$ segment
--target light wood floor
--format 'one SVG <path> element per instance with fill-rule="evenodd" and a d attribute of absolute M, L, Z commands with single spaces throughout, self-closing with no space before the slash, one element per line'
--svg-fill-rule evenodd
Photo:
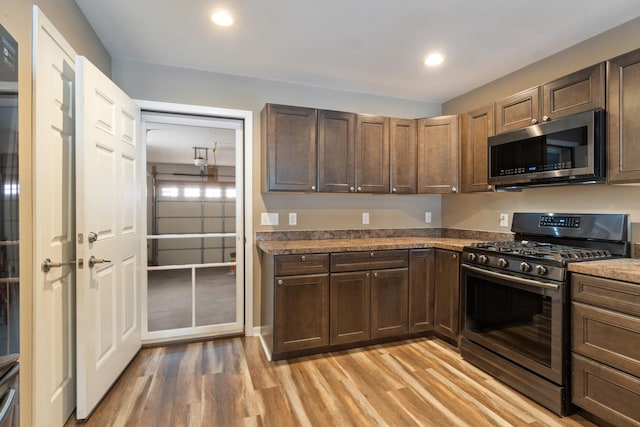
<path fill-rule="evenodd" d="M 264 358 L 258 337 L 245 337 L 146 349 L 142 350 L 86 423 L 77 425 L 94 426 L 314 426 L 596 426 L 578 415 L 560 418 L 495 380 L 461 359 L 460 354 L 447 344 L 437 339 L 420 339 L 270 363 Z M 73 418 L 66 425 L 75 426 Z"/>

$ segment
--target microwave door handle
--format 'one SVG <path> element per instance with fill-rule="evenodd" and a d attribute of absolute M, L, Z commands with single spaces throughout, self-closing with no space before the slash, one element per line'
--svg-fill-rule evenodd
<path fill-rule="evenodd" d="M 556 284 L 539 281 L 535 280 L 527 279 L 515 276 L 490 271 L 472 266 L 466 265 L 462 265 L 463 268 L 479 273 L 483 274 L 487 276 L 499 279 L 507 280 L 512 282 L 524 285 L 538 288 L 549 289 L 557 291 L 560 286 Z"/>

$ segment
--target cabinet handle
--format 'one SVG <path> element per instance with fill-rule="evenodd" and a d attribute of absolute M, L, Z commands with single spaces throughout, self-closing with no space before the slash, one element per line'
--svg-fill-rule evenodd
<path fill-rule="evenodd" d="M 365 278 L 368 278 L 366 279 L 370 278 L 370 273 L 365 273 Z"/>
<path fill-rule="evenodd" d="M 531 122 L 532 124 L 536 124 L 537 123 L 537 119 L 532 119 Z"/>
<path fill-rule="evenodd" d="M 376 271 L 374 274 L 374 278 L 378 278 L 378 274 Z"/>
<path fill-rule="evenodd" d="M 284 280 L 281 279 L 277 280 L 277 284 L 280 285 L 284 284 L 283 283 L 283 281 Z"/>
<path fill-rule="evenodd" d="M 542 119 L 544 122 L 545 120 L 545 122 L 550 120 L 550 117 L 546 115 L 544 115 Z"/>
<path fill-rule="evenodd" d="M 301 256 L 301 260 L 302 262 L 306 262 L 307 258 L 306 260 L 306 256 L 302 255 L 304 256 Z"/>

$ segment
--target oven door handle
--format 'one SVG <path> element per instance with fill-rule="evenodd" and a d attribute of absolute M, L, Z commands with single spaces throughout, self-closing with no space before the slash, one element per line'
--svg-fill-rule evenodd
<path fill-rule="evenodd" d="M 462 267 L 466 269 L 486 275 L 495 278 L 506 280 L 520 284 L 534 287 L 539 288 L 555 290 L 557 291 L 560 287 L 560 285 L 551 283 L 528 279 L 523 278 L 495 272 L 476 267 L 462 264 Z"/>

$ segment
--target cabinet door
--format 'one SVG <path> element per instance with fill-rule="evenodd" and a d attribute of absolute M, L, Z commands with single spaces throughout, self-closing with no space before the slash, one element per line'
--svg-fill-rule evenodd
<path fill-rule="evenodd" d="M 488 184 L 489 167 L 488 150 L 488 137 L 494 135 L 494 106 L 491 104 L 462 115 L 461 167 L 461 192 L 480 192 L 493 190 L 493 186 Z"/>
<path fill-rule="evenodd" d="M 540 112 L 539 95 L 540 89 L 537 85 L 536 87 L 528 89 L 495 102 L 496 126 L 495 130 L 497 134 L 525 127 L 539 122 Z"/>
<path fill-rule="evenodd" d="M 607 102 L 608 118 L 607 122 L 608 144 L 608 183 L 640 182 L 640 131 L 640 122 L 638 118 L 640 114 L 640 49 L 639 49 L 607 61 Z"/>
<path fill-rule="evenodd" d="M 459 332 L 460 283 L 459 274 L 459 265 L 460 257 L 458 252 L 438 249 L 436 249 L 435 256 L 435 320 L 434 331 L 453 340 L 457 340 Z"/>
<path fill-rule="evenodd" d="M 316 139 L 317 117 L 315 109 L 279 105 L 267 104 L 263 110 L 261 116 L 262 134 L 265 150 L 264 156 L 266 164 L 265 191 L 316 191 L 317 172 L 316 155 Z"/>
<path fill-rule="evenodd" d="M 352 113 L 318 110 L 318 168 L 319 192 L 355 192 L 355 135 L 356 115 Z"/>
<path fill-rule="evenodd" d="M 337 273 L 331 274 L 330 285 L 330 344 L 341 344 L 361 341 L 370 339 L 370 272 L 352 272 L 350 273 Z"/>
<path fill-rule="evenodd" d="M 319 274 L 317 275 L 307 275 L 280 277 L 276 277 L 275 306 L 275 329 L 274 352 L 277 353 L 307 349 L 325 346 L 329 344 L 329 274 Z"/>
<path fill-rule="evenodd" d="M 391 192 L 394 194 L 416 194 L 417 164 L 417 141 L 416 120 L 391 118 L 390 123 L 390 149 L 391 177 Z"/>
<path fill-rule="evenodd" d="M 453 115 L 422 119 L 418 120 L 418 193 L 425 194 L 445 194 L 458 192 L 458 156 L 459 134 L 459 116 Z"/>
<path fill-rule="evenodd" d="M 604 62 L 573 73 L 549 83 L 544 84 L 542 88 L 542 121 L 552 120 L 586 111 L 605 107 L 605 64 Z"/>
<path fill-rule="evenodd" d="M 435 263 L 435 253 L 434 249 L 416 249 L 410 251 L 409 272 L 409 332 L 416 332 L 429 331 L 433 329 L 434 321 L 435 290 L 434 285 L 435 271 L 434 267 Z"/>
<path fill-rule="evenodd" d="M 371 337 L 375 338 L 401 335 L 407 333 L 408 329 L 408 312 L 407 308 L 408 292 L 408 268 L 403 269 L 381 270 L 371 272 Z"/>
<path fill-rule="evenodd" d="M 389 166 L 389 118 L 379 116 L 357 115 L 356 140 L 356 188 L 358 192 L 373 193 L 389 193 L 389 177 L 390 173 Z"/>

